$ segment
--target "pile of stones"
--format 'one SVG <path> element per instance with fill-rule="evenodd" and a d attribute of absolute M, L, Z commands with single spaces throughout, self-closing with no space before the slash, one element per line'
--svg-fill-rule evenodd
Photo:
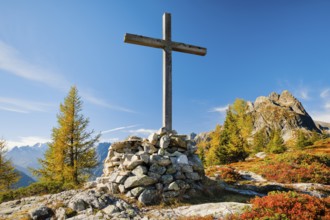
<path fill-rule="evenodd" d="M 146 140 L 138 137 L 130 137 L 125 141 L 113 143 L 109 149 L 104 165 L 103 175 L 97 179 L 98 186 L 102 185 L 110 190 L 114 194 L 119 193 L 124 194 L 129 197 L 136 199 L 145 205 L 151 205 L 156 204 L 162 201 L 167 202 L 174 199 L 188 197 L 194 195 L 196 191 L 202 189 L 202 181 L 205 177 L 203 164 L 196 153 L 197 148 L 195 143 L 189 136 L 183 135 L 178 135 L 175 131 L 169 132 L 165 132 L 161 131 L 151 134 Z"/>

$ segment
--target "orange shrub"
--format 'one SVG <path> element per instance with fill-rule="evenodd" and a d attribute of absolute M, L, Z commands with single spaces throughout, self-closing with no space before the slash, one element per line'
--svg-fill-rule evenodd
<path fill-rule="evenodd" d="M 306 182 L 326 184 L 330 184 L 330 169 L 329 164 L 330 160 L 328 155 L 313 155 L 301 153 L 287 153 L 285 154 L 276 156 L 270 161 L 255 166 L 253 171 L 257 172 L 263 176 L 268 180 L 283 183 L 289 183 Z"/>
<path fill-rule="evenodd" d="M 294 192 L 271 192 L 266 196 L 261 198 L 257 197 L 251 200 L 252 205 L 252 209 L 248 210 L 243 213 L 239 215 L 234 216 L 230 216 L 229 219 L 239 219 L 243 220 L 252 219 L 258 219 L 291 220 L 323 220 L 330 219 L 330 199 L 321 199 L 307 195 L 303 194 L 299 194 Z"/>
<path fill-rule="evenodd" d="M 226 182 L 230 183 L 234 183 L 239 180 L 242 179 L 241 175 L 237 172 L 236 172 L 234 168 L 230 167 L 222 166 L 212 166 L 214 167 L 209 167 L 206 171 L 206 175 L 209 176 L 213 176 Z"/>

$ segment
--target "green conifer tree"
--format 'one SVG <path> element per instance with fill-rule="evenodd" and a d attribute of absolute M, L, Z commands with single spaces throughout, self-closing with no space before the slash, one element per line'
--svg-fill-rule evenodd
<path fill-rule="evenodd" d="M 4 140 L 0 140 L 0 192 L 3 191 L 5 191 L 11 188 L 12 185 L 17 182 L 20 178 L 19 174 L 16 171 L 15 173 L 15 169 L 11 163 L 11 161 L 5 158 L 6 151 L 5 146 L 6 148 L 5 142 Z"/>
<path fill-rule="evenodd" d="M 267 137 L 265 129 L 261 129 L 257 132 L 256 132 L 253 138 L 253 150 L 255 153 L 259 152 L 264 151 L 268 143 L 267 138 Z"/>
<path fill-rule="evenodd" d="M 282 153 L 286 151 L 286 147 L 285 147 L 283 138 L 281 136 L 281 131 L 277 129 L 273 129 L 271 134 L 270 136 L 270 140 L 267 146 L 267 148 L 268 152 L 277 154 Z"/>
<path fill-rule="evenodd" d="M 296 147 L 300 149 L 304 149 L 307 146 L 312 144 L 308 137 L 306 137 L 306 135 L 303 131 L 299 130 L 298 130 L 297 134 Z"/>
<path fill-rule="evenodd" d="M 77 89 L 74 85 L 65 99 L 63 104 L 60 104 L 60 112 L 57 116 L 58 122 L 58 127 L 53 128 L 52 133 L 52 141 L 49 145 L 49 148 L 45 154 L 45 159 L 40 161 L 42 168 L 34 172 L 40 176 L 42 181 L 56 181 L 65 184 L 72 184 L 77 185 L 87 180 L 90 175 L 91 169 L 97 166 L 97 157 L 94 145 L 99 139 L 100 135 L 93 136 L 94 131 L 86 131 L 87 127 L 89 123 L 89 119 L 85 118 L 81 113 L 82 109 L 82 102 L 80 96 L 79 98 Z"/>

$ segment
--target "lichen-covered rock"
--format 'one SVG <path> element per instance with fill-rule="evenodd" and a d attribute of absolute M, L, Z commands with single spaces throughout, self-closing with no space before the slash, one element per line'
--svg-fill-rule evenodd
<path fill-rule="evenodd" d="M 173 180 L 173 176 L 171 175 L 163 175 L 161 178 L 161 182 L 164 184 L 168 184 L 172 182 Z"/>
<path fill-rule="evenodd" d="M 166 167 L 158 165 L 159 164 L 152 164 L 154 165 L 150 166 L 149 171 L 153 173 L 160 174 L 158 175 L 163 175 L 166 171 Z"/>
<path fill-rule="evenodd" d="M 158 193 L 157 194 L 157 190 L 153 189 L 145 189 L 140 195 L 138 198 L 138 201 L 145 205 L 151 205 L 156 204 L 160 201 L 160 197 Z"/>

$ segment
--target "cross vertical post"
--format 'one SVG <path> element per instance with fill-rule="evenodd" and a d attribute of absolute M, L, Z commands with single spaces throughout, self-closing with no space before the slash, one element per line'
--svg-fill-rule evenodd
<path fill-rule="evenodd" d="M 164 13 L 163 18 L 163 41 L 164 39 L 166 41 L 166 45 L 163 51 L 163 116 L 162 125 L 166 130 L 167 131 L 171 131 L 172 129 L 172 49 L 170 45 L 171 45 L 171 14 L 167 13 Z"/>
<path fill-rule="evenodd" d="M 201 47 L 187 44 L 179 42 L 172 41 L 171 36 L 171 13 L 164 13 L 163 18 L 163 38 L 161 39 L 154 38 L 138 35 L 126 33 L 124 38 L 124 42 L 134 44 L 151 47 L 163 49 L 163 110 L 162 125 L 166 132 L 172 132 L 172 51 L 187 53 L 201 56 L 205 56 L 207 51 L 206 48 Z"/>

